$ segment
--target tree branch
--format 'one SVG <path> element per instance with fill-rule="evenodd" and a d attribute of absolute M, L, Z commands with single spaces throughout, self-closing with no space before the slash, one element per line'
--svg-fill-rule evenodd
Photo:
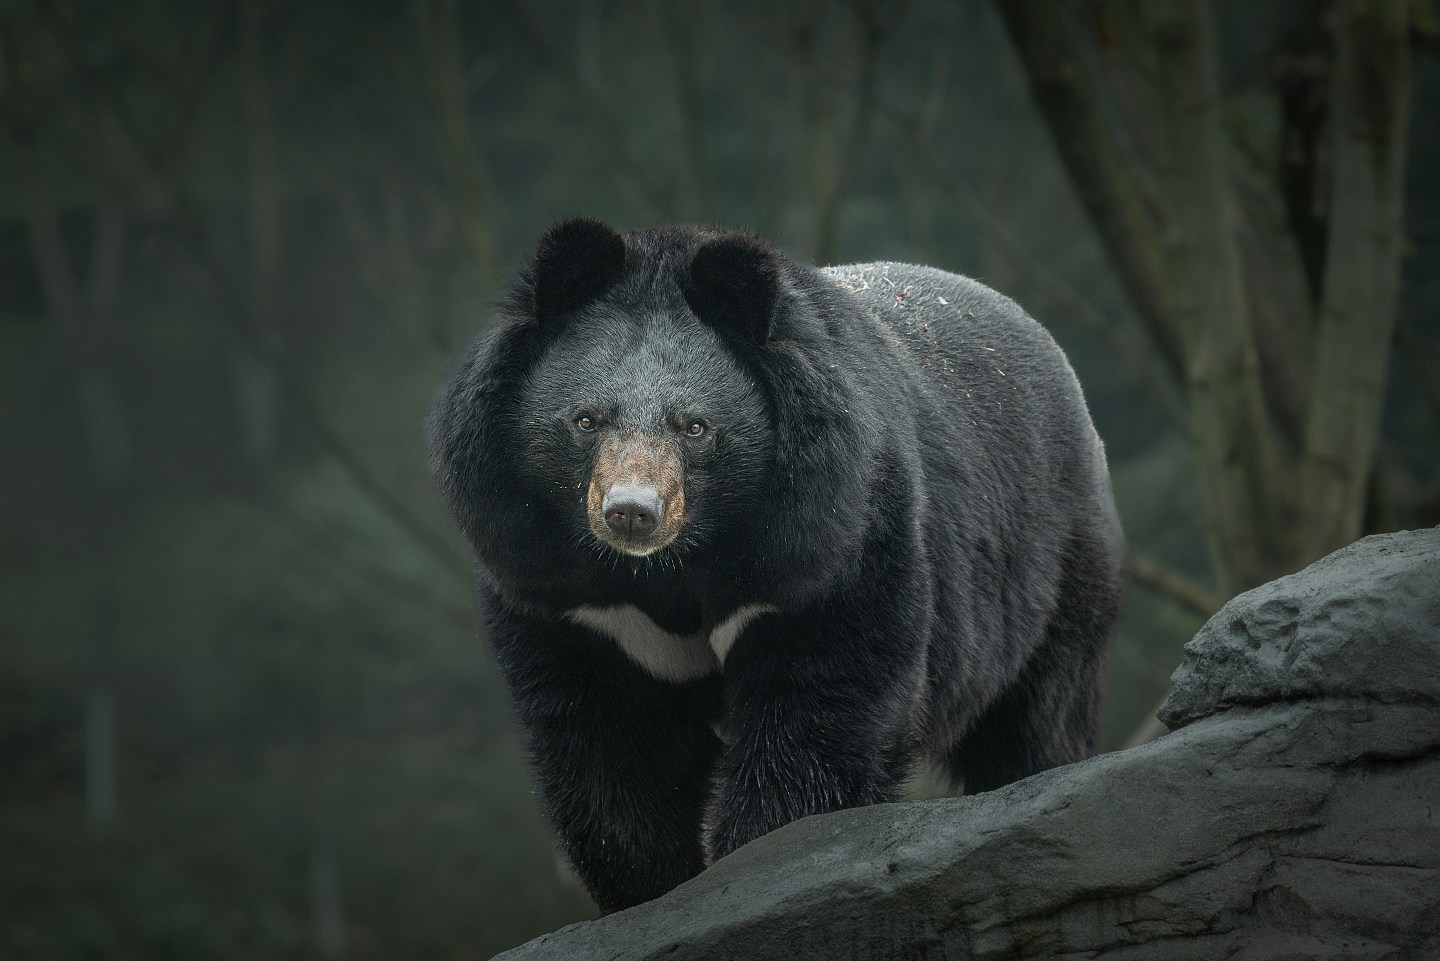
<path fill-rule="evenodd" d="M 1098 93 L 1085 77 L 1078 45 L 1054 5 L 1044 0 L 998 0 L 998 8 L 1016 51 L 1025 66 L 1035 101 L 1054 137 L 1055 146 L 1079 198 L 1108 253 L 1119 280 L 1136 309 L 1137 316 L 1172 375 L 1180 381 L 1184 369 L 1179 328 L 1169 294 L 1164 263 L 1160 256 L 1159 225 L 1154 222 L 1113 134 L 1106 124 Z"/>
<path fill-rule="evenodd" d="M 1023 272 L 1070 317 L 1099 337 L 1134 374 L 1148 395 L 1182 436 L 1189 432 L 1188 417 L 1173 385 L 1151 361 L 1151 351 L 1141 342 L 1107 319 L 1069 284 L 1028 250 L 1001 219 L 988 210 L 948 168 L 931 141 L 923 133 L 920 120 L 893 108 L 887 115 L 907 132 L 919 158 L 942 193 L 958 208 Z"/>
<path fill-rule="evenodd" d="M 182 230 L 189 243 L 191 252 L 214 286 L 218 301 L 223 305 L 219 314 L 250 348 L 274 367 L 280 385 L 291 402 L 293 411 L 324 449 L 331 455 L 359 489 L 398 527 L 404 531 L 452 576 L 468 584 L 469 563 L 454 551 L 447 540 L 436 534 L 384 485 L 330 424 L 307 388 L 303 377 L 276 343 L 262 336 L 246 320 L 238 307 L 244 300 L 216 257 L 204 227 L 185 188 L 176 185 L 175 197 Z"/>
<path fill-rule="evenodd" d="M 164 188 L 193 256 L 214 285 L 220 309 L 217 313 L 254 352 L 272 365 L 294 412 L 324 450 L 331 455 L 359 489 L 395 524 L 436 560 L 452 576 L 468 584 L 470 563 L 455 551 L 450 542 L 434 533 L 393 493 L 372 472 L 329 423 L 305 385 L 305 380 L 273 339 L 261 335 L 246 315 L 247 299 L 222 266 L 182 177 L 142 146 L 143 141 L 134 135 L 129 115 L 110 86 L 96 76 L 74 36 L 71 23 L 63 11 L 56 11 L 53 27 L 64 32 L 58 39 L 69 54 L 76 76 L 91 97 L 100 123 L 112 124 L 117 136 L 124 139 L 133 155 L 144 163 L 147 177 Z"/>
<path fill-rule="evenodd" d="M 1256 209 L 1265 202 L 1256 191 L 1242 188 L 1238 207 L 1239 235 L 1246 302 L 1259 364 L 1264 404 L 1272 419 L 1278 439 L 1284 442 L 1287 454 L 1294 455 L 1303 447 L 1305 406 L 1311 384 L 1312 332 L 1313 311 L 1305 296 L 1299 269 L 1292 270 L 1293 259 L 1280 249 L 1281 240 L 1270 223 L 1257 223 Z"/>
<path fill-rule="evenodd" d="M 343 543 L 292 506 L 267 486 L 222 467 L 212 458 L 204 456 L 204 445 L 176 449 L 187 467 L 219 489 L 237 489 L 242 498 L 279 528 L 285 531 L 305 548 L 339 572 L 349 573 L 374 589 L 427 610 L 440 612 L 451 624 L 469 633 L 476 631 L 477 622 L 474 609 L 457 603 L 442 591 L 397 573 L 389 568 L 371 561 L 369 552 L 355 549 Z M 132 340 L 122 336 L 118 342 L 128 362 L 141 372 L 140 383 L 155 392 L 165 379 Z"/>
<path fill-rule="evenodd" d="M 1166 727 L 1158 718 L 1158 712 L 1164 701 L 1163 697 L 1151 711 L 1145 721 L 1141 723 L 1123 743 L 1121 749 L 1126 750 L 1148 743 L 1166 733 Z"/>
<path fill-rule="evenodd" d="M 1127 545 L 1126 562 L 1126 573 L 1131 582 L 1142 589 L 1171 601 L 1183 609 L 1207 621 L 1225 604 L 1221 596 L 1184 576 L 1161 565 L 1147 554 L 1132 545 Z M 1121 749 L 1129 749 L 1149 742 L 1165 733 L 1166 729 L 1156 716 L 1163 701 L 1162 699 L 1125 741 Z"/>
<path fill-rule="evenodd" d="M 1220 595 L 1161 565 L 1144 552 L 1132 546 L 1128 546 L 1126 556 L 1126 572 L 1131 582 L 1149 592 L 1170 600 L 1186 610 L 1206 620 L 1223 606 L 1224 600 Z"/>
<path fill-rule="evenodd" d="M 612 162 L 626 173 L 643 201 L 649 203 L 660 218 L 669 219 L 674 213 L 674 186 L 653 175 L 644 159 L 636 154 L 625 135 L 625 125 L 608 104 L 598 89 L 589 84 L 576 65 L 563 56 L 552 40 L 553 32 L 540 22 L 531 7 L 514 0 L 491 0 L 492 5 L 508 19 L 531 50 L 571 91 L 586 117 L 592 121 Z"/>

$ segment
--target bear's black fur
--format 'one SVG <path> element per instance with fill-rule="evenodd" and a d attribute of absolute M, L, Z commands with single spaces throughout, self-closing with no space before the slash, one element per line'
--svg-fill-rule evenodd
<path fill-rule="evenodd" d="M 431 413 L 432 462 L 444 499 L 475 550 L 482 615 L 529 745 L 547 814 L 601 910 L 612 911 L 658 896 L 744 843 L 802 816 L 893 799 L 913 759 L 935 759 L 972 793 L 1087 756 L 1094 746 L 1106 648 L 1122 595 L 1122 543 L 1102 450 L 1075 377 L 1054 340 L 1013 302 L 972 280 L 927 268 L 883 262 L 816 270 L 752 236 L 708 229 L 668 228 L 619 234 L 595 220 L 570 220 L 550 230 L 489 328 L 462 358 Z"/>

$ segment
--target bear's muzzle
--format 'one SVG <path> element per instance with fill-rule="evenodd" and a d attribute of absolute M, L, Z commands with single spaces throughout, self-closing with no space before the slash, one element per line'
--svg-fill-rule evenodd
<path fill-rule="evenodd" d="M 600 446 L 593 469 L 587 497 L 587 511 L 591 532 L 603 543 L 618 551 L 634 556 L 646 556 L 669 546 L 678 536 L 684 517 L 683 461 L 677 444 L 673 439 L 655 435 L 634 433 L 609 437 Z"/>

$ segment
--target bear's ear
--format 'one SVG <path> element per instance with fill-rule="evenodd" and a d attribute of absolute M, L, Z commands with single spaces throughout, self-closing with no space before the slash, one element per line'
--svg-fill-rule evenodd
<path fill-rule="evenodd" d="M 623 270 L 626 246 L 620 235 L 602 221 L 586 218 L 574 218 L 556 224 L 540 240 L 533 262 L 534 315 L 542 325 L 549 324 L 600 296 L 613 284 Z"/>
<path fill-rule="evenodd" d="M 756 344 L 763 344 L 769 339 L 780 294 L 781 265 L 779 252 L 763 241 L 741 235 L 732 235 L 703 243 L 692 256 L 682 290 L 689 306 L 700 319 L 718 330 L 734 332 Z"/>

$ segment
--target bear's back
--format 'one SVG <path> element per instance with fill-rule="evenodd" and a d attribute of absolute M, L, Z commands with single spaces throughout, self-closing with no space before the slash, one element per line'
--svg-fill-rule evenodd
<path fill-rule="evenodd" d="M 970 278 L 929 267 L 891 262 L 877 262 L 823 268 L 822 272 L 863 306 L 887 343 L 913 361 L 905 366 L 919 373 L 918 389 L 930 399 L 930 414 L 960 416 L 978 426 L 987 422 L 997 429 L 1023 416 L 1027 434 L 1037 431 L 1048 439 L 1066 438 L 1065 446 L 1073 447 L 1075 439 L 1095 436 L 1078 382 L 1062 350 L 1047 331 L 1011 299 Z"/>
<path fill-rule="evenodd" d="M 821 270 L 870 311 L 883 330 L 895 334 L 897 344 L 913 355 L 930 382 L 938 387 L 990 390 L 1034 389 L 1037 381 L 1075 382 L 1069 364 L 1049 333 L 1013 300 L 971 278 L 928 267 L 892 262 L 876 262 L 831 267 Z"/>
<path fill-rule="evenodd" d="M 928 474 L 1019 478 L 1045 491 L 1042 497 L 1065 504 L 1063 511 L 1107 515 L 1101 524 L 1116 529 L 1103 447 L 1090 419 L 1081 388 L 1066 356 L 1050 334 L 1013 300 L 970 278 L 929 267 L 891 262 L 875 262 L 825 268 L 820 270 L 865 309 L 863 322 L 877 326 L 881 339 L 904 359 L 899 366 L 914 372 L 917 430 Z M 990 492 L 997 497 L 1016 495 L 1013 488 Z"/>

